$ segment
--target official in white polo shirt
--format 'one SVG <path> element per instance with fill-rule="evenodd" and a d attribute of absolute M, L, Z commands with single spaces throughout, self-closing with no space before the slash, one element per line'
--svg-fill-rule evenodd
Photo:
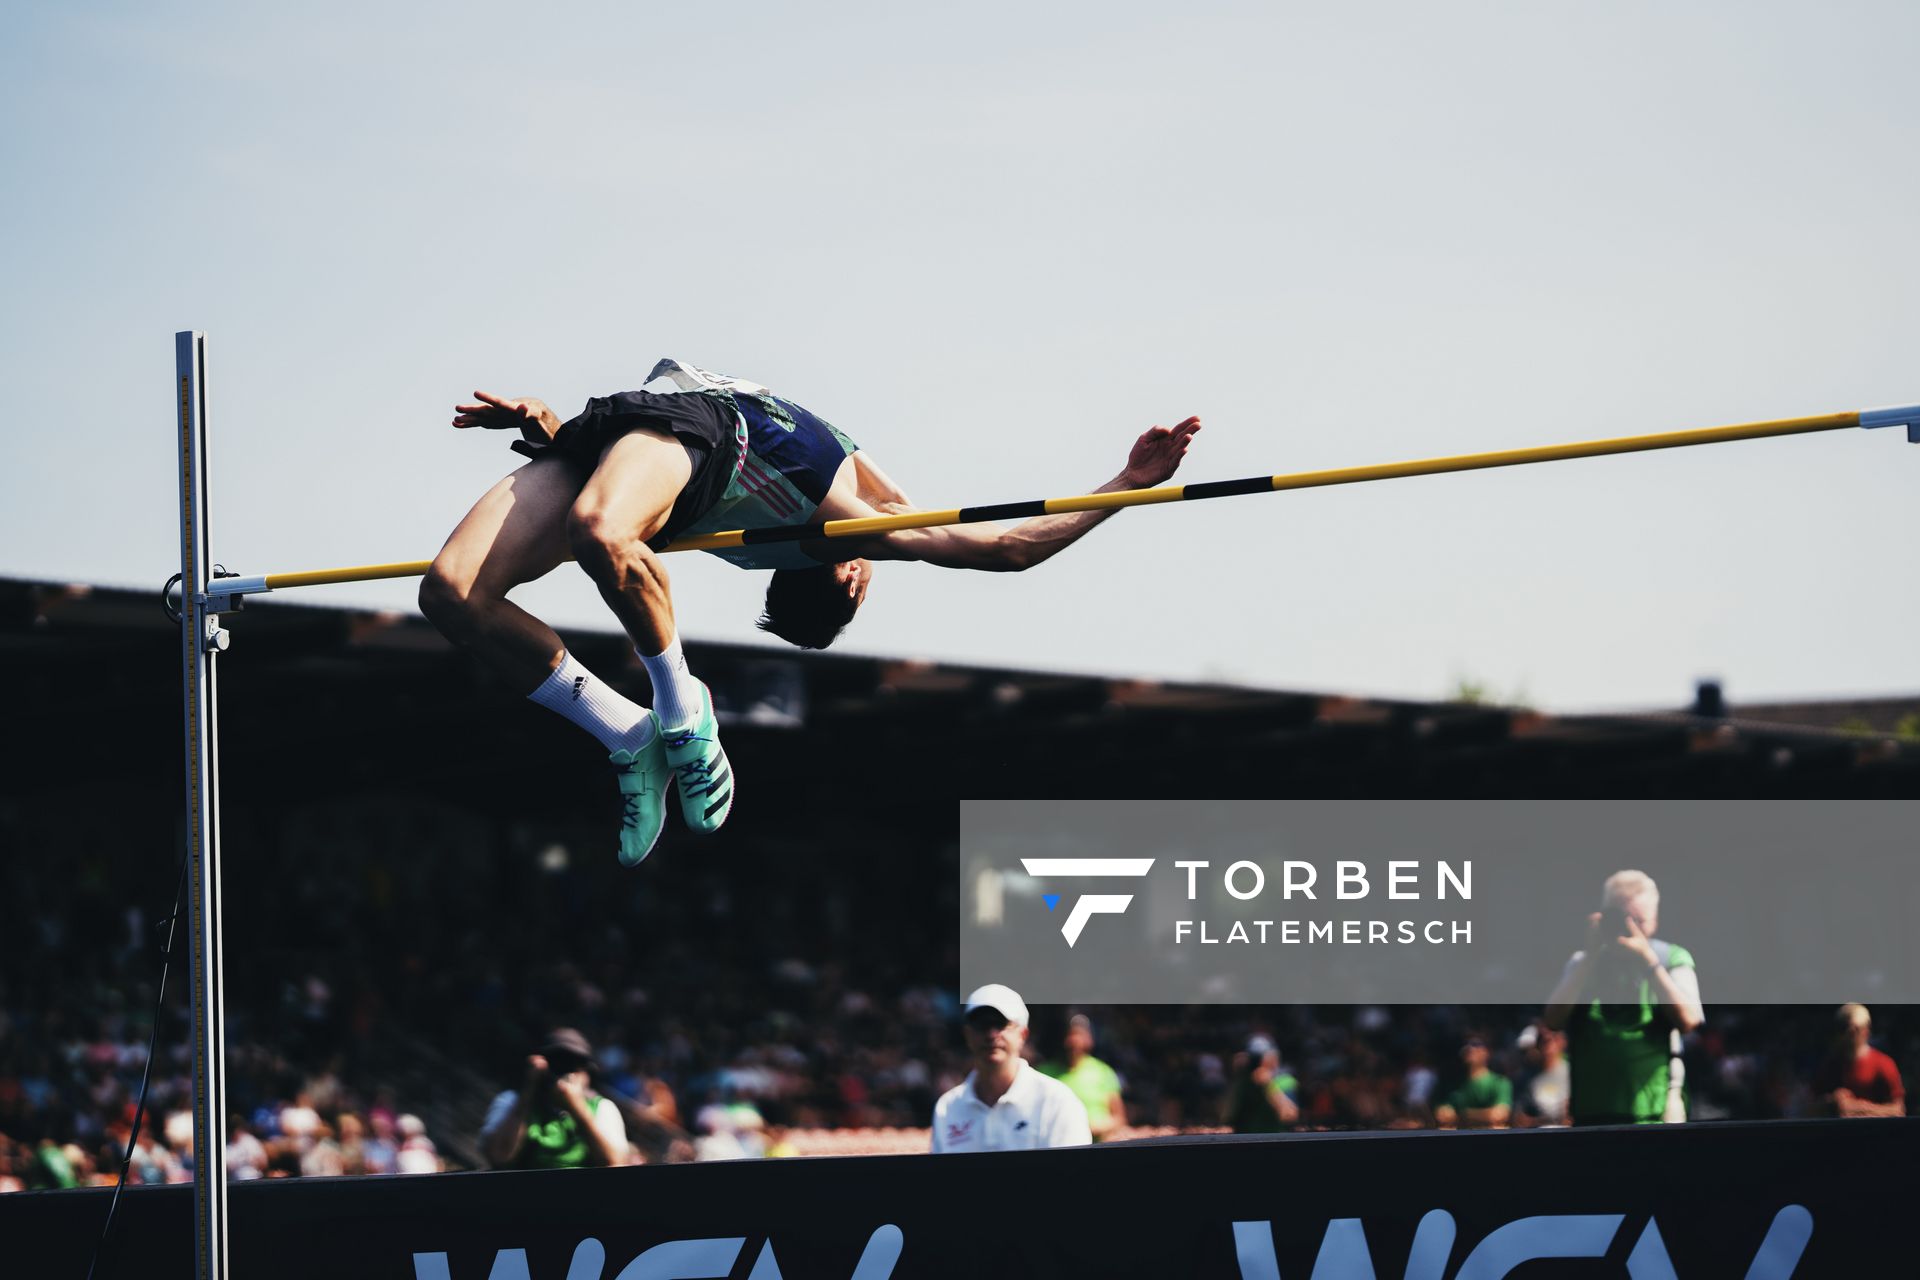
<path fill-rule="evenodd" d="M 990 984 L 975 991 L 967 1000 L 964 1033 L 974 1069 L 963 1082 L 939 1098 L 933 1111 L 932 1148 L 933 1153 L 1032 1149 L 1090 1144 L 1091 1136 L 1086 1107 L 1069 1088 L 1025 1063 L 1021 1052 L 1028 1035 L 1028 1011 L 1020 996 L 1004 985 Z"/>

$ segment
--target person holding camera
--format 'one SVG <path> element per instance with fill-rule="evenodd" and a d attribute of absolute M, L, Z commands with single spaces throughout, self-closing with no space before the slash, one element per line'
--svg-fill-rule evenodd
<path fill-rule="evenodd" d="M 1235 1056 L 1232 1079 L 1224 1106 L 1224 1122 L 1236 1133 L 1278 1133 L 1292 1129 L 1300 1118 L 1298 1079 L 1282 1063 L 1280 1052 L 1274 1041 L 1264 1034 L 1255 1034 L 1248 1042 L 1245 1052 Z"/>
<path fill-rule="evenodd" d="M 1657 938 L 1659 893 L 1654 880 L 1641 871 L 1623 870 L 1606 879 L 1601 911 L 1589 915 L 1585 945 L 1572 955 L 1543 1013 L 1544 1026 L 1566 1032 L 1570 1079 L 1569 1120 L 1576 1125 L 1677 1122 L 1686 1119 L 1683 1065 L 1680 1058 L 1680 1037 L 1702 1025 L 1704 1018 L 1694 957 L 1682 946 Z"/>
<path fill-rule="evenodd" d="M 528 1070 L 523 1089 L 503 1091 L 492 1103 L 480 1134 L 482 1152 L 495 1169 L 540 1169 L 614 1166 L 628 1163 L 628 1141 L 624 1122 L 616 1103 L 591 1089 L 592 1049 L 580 1031 L 559 1027 L 527 1060 Z"/>

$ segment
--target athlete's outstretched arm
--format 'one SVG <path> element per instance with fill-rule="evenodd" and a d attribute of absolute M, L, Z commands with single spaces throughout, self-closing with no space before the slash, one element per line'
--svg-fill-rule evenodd
<path fill-rule="evenodd" d="M 1036 516 L 1009 527 L 983 523 L 895 531 L 875 538 L 854 540 L 859 547 L 837 548 L 829 554 L 836 559 L 857 557 L 920 561 L 945 567 L 991 571 L 1020 571 L 1042 563 L 1084 536 L 1115 512 L 1110 510 Z M 1141 435 L 1131 448 L 1125 469 L 1093 492 L 1101 493 L 1155 487 L 1172 478 L 1202 422 L 1191 416 L 1172 428 L 1156 426 Z M 901 513 L 917 509 L 900 503 L 875 503 L 876 514 Z M 809 544 L 810 553 L 821 544 Z"/>

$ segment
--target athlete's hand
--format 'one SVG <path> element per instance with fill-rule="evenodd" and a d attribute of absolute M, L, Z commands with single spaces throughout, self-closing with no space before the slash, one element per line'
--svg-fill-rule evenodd
<path fill-rule="evenodd" d="M 561 425 L 556 415 L 544 402 L 536 398 L 505 398 L 482 391 L 475 391 L 476 402 L 458 404 L 452 424 L 455 428 L 518 429 L 528 441 L 541 444 L 550 443 Z"/>
<path fill-rule="evenodd" d="M 1192 438 L 1201 428 L 1201 420 L 1196 416 L 1187 418 L 1171 429 L 1155 425 L 1140 436 L 1132 447 L 1123 477 L 1130 488 L 1150 488 L 1164 483 L 1175 474 Z"/>

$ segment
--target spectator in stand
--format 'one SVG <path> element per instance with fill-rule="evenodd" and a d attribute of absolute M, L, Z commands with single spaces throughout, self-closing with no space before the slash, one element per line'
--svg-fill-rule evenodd
<path fill-rule="evenodd" d="M 0 1131 L 0 1194 L 26 1190 L 25 1175 L 28 1163 L 24 1153 L 4 1131 Z"/>
<path fill-rule="evenodd" d="M 394 1117 L 387 1110 L 376 1108 L 369 1117 L 372 1135 L 363 1141 L 363 1156 L 367 1174 L 390 1174 L 397 1171 L 398 1148 Z"/>
<path fill-rule="evenodd" d="M 751 1101 L 741 1097 L 724 1101 L 717 1097 L 696 1114 L 695 1123 L 698 1135 L 694 1140 L 695 1159 L 702 1162 L 758 1158 L 766 1153 L 765 1119 Z"/>
<path fill-rule="evenodd" d="M 616 1105 L 591 1089 L 592 1050 L 582 1033 L 571 1028 L 559 1028 L 527 1060 L 527 1077 L 521 1090 L 507 1090 L 496 1096 L 481 1130 L 481 1150 L 495 1168 L 569 1168 L 627 1164 L 628 1144 L 624 1122 Z"/>
<path fill-rule="evenodd" d="M 1415 1050 L 1401 1080 L 1400 1092 L 1407 1116 L 1414 1122 L 1431 1121 L 1433 1095 L 1437 1082 L 1437 1074 L 1428 1063 L 1425 1053 Z"/>
<path fill-rule="evenodd" d="M 426 1135 L 424 1123 L 416 1116 L 407 1114 L 399 1117 L 397 1123 L 402 1142 L 396 1157 L 396 1171 L 401 1174 L 424 1174 L 441 1172 L 445 1168 L 431 1139 Z"/>
<path fill-rule="evenodd" d="M 1277 1133 L 1292 1128 L 1299 1119 L 1298 1081 L 1282 1064 L 1277 1045 L 1266 1035 L 1255 1035 L 1249 1042 L 1244 1054 L 1236 1056 L 1233 1078 L 1229 1086 L 1224 1121 L 1235 1133 Z"/>
<path fill-rule="evenodd" d="M 1893 1059 L 1870 1044 L 1871 1018 L 1867 1007 L 1851 1002 L 1838 1009 L 1835 1048 L 1815 1078 L 1815 1090 L 1833 1116 L 1845 1118 L 1906 1116 L 1902 1076 Z"/>
<path fill-rule="evenodd" d="M 1519 1122 L 1527 1126 L 1566 1126 L 1570 1083 L 1569 1066 L 1565 1055 L 1566 1039 L 1564 1034 L 1536 1021 L 1521 1032 L 1516 1043 L 1526 1056 L 1528 1073 L 1522 1080 L 1519 1095 Z"/>
<path fill-rule="evenodd" d="M 973 1067 L 966 1079 L 937 1099 L 932 1116 L 931 1149 L 935 1153 L 1021 1149 L 1085 1145 L 1092 1141 L 1085 1105 L 1067 1086 L 1029 1066 L 1022 1056 L 1029 1024 L 1028 1010 L 1018 994 L 998 983 L 974 990 L 966 1004 L 963 1032 Z"/>
<path fill-rule="evenodd" d="M 350 1112 L 341 1112 L 338 1117 L 337 1141 L 343 1175 L 356 1176 L 367 1173 L 365 1137 L 365 1125 L 358 1115 Z"/>
<path fill-rule="evenodd" d="M 1127 1125 L 1127 1117 L 1122 1095 L 1122 1084 L 1117 1074 L 1108 1064 L 1093 1056 L 1094 1037 L 1090 1019 L 1085 1014 L 1074 1014 L 1064 1040 L 1066 1063 L 1048 1063 L 1040 1066 L 1040 1071 L 1066 1085 L 1085 1105 L 1093 1140 L 1098 1142 Z"/>
<path fill-rule="evenodd" d="M 1435 1118 L 1442 1128 L 1508 1128 L 1512 1112 L 1513 1089 L 1510 1080 L 1490 1069 L 1488 1046 L 1483 1038 L 1473 1035 L 1462 1047 L 1460 1056 L 1468 1071 L 1465 1080 L 1435 1107 Z"/>
<path fill-rule="evenodd" d="M 226 1150 L 226 1164 L 229 1178 L 235 1181 L 256 1180 L 264 1176 L 268 1163 L 267 1149 L 249 1129 L 242 1116 L 230 1115 L 228 1126 L 229 1134 Z"/>
<path fill-rule="evenodd" d="M 318 1111 L 312 1104 L 310 1096 L 303 1091 L 296 1094 L 294 1101 L 281 1109 L 278 1119 L 278 1130 L 280 1134 L 294 1141 L 303 1153 L 310 1147 L 313 1138 L 322 1125 L 322 1120 Z"/>
<path fill-rule="evenodd" d="M 1643 872 L 1623 869 L 1604 883 L 1602 909 L 1588 916 L 1585 946 L 1572 954 L 1542 1016 L 1547 1028 L 1566 1031 L 1570 1069 L 1569 1118 L 1577 1125 L 1677 1122 L 1686 1119 L 1683 1068 L 1679 1057 L 1681 1036 L 1700 1027 L 1704 1019 L 1694 958 L 1684 947 L 1657 938 L 1659 895 L 1655 882 Z"/>
<path fill-rule="evenodd" d="M 764 1154 L 768 1158 L 791 1158 L 799 1156 L 799 1150 L 790 1140 L 784 1126 L 769 1126 L 766 1133 L 766 1149 Z"/>
<path fill-rule="evenodd" d="M 172 1160 L 180 1169 L 180 1181 L 191 1181 L 193 1173 L 193 1118 L 190 1110 L 182 1109 L 169 1112 L 162 1123 L 161 1131 Z"/>
<path fill-rule="evenodd" d="M 187 1172 L 172 1151 L 155 1139 L 150 1127 L 143 1127 L 137 1138 L 131 1160 L 128 1181 L 133 1185 L 158 1185 L 188 1182 Z"/>
<path fill-rule="evenodd" d="M 84 1155 L 72 1144 L 63 1147 L 49 1138 L 43 1138 L 38 1145 L 28 1171 L 27 1182 L 30 1189 L 67 1189 L 84 1185 L 86 1181 Z"/>
<path fill-rule="evenodd" d="M 343 1177 L 346 1171 L 342 1149 L 335 1139 L 335 1130 L 322 1120 L 317 1126 L 300 1159 L 300 1176 L 305 1177 Z"/>

